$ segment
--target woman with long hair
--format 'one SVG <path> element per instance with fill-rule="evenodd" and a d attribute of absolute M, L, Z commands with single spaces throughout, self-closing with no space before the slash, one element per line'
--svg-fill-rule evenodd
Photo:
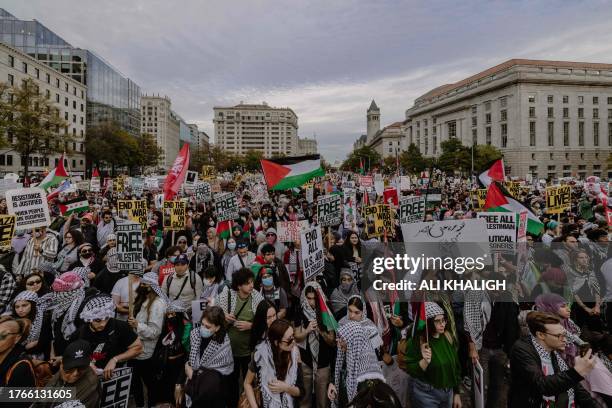
<path fill-rule="evenodd" d="M 16 288 L 16 293 L 19 293 L 23 291 L 30 291 L 36 293 L 40 297 L 46 294 L 51 292 L 51 290 L 43 276 L 41 272 L 37 272 L 26 275 L 18 284 Z"/>
<path fill-rule="evenodd" d="M 60 274 L 69 270 L 71 265 L 77 262 L 78 258 L 78 253 L 77 248 L 84 243 L 84 238 L 82 234 L 79 230 L 73 229 L 68 231 L 64 234 L 63 245 L 59 252 L 58 252 L 54 266 Z"/>
<path fill-rule="evenodd" d="M 215 253 L 220 254 L 222 253 L 224 249 L 223 240 L 218 237 L 216 230 L 217 229 L 213 227 L 209 227 L 206 231 L 206 242 L 209 248 L 211 248 Z"/>
<path fill-rule="evenodd" d="M 461 378 L 461 371 L 457 348 L 449 329 L 444 311 L 436 302 L 425 302 L 426 329 L 409 340 L 407 345 L 406 362 L 407 370 L 412 378 L 412 406 L 418 407 L 443 406 L 461 408 L 461 400 L 459 392 L 459 385 Z"/>
<path fill-rule="evenodd" d="M 52 305 L 52 294 L 48 294 L 40 298 L 35 292 L 27 291 L 22 291 L 13 300 L 11 304 L 12 316 L 15 318 L 24 318 L 30 320 L 31 326 L 27 338 L 24 338 L 21 343 L 24 347 L 26 353 L 39 360 L 48 360 L 50 355 L 50 351 L 52 336 L 50 315 L 45 313 L 46 309 Z"/>
<path fill-rule="evenodd" d="M 235 238 L 231 237 L 227 239 L 226 246 L 221 259 L 221 265 L 223 270 L 224 276 L 227 276 L 228 267 L 231 259 L 237 252 L 237 242 Z"/>
<path fill-rule="evenodd" d="M 347 313 L 339 322 L 339 326 L 342 326 L 352 321 L 361 324 L 364 328 L 373 347 L 376 352 L 379 352 L 383 344 L 383 340 L 379 331 L 378 328 L 373 321 L 368 318 L 366 305 L 361 296 L 358 294 L 350 297 L 347 303 Z"/>
<path fill-rule="evenodd" d="M 268 330 L 271 324 L 278 318 L 276 306 L 268 300 L 264 300 L 259 303 L 253 321 L 253 325 L 251 330 L 250 349 L 254 350 L 259 343 L 267 339 Z"/>
<path fill-rule="evenodd" d="M 34 371 L 31 364 L 27 358 L 22 355 L 23 348 L 20 344 L 28 335 L 30 327 L 30 321 L 26 319 L 15 319 L 10 316 L 2 316 L 0 319 L 0 387 L 36 387 L 36 379 Z M 24 404 L 19 404 L 13 403 L 7 405 L 16 406 L 30 406 L 30 403 Z"/>
<path fill-rule="evenodd" d="M 574 300 L 571 310 L 573 319 L 581 327 L 587 327 L 592 331 L 603 332 L 603 321 L 601 318 L 601 308 L 602 300 L 600 294 L 600 286 L 594 270 L 592 266 L 589 254 L 586 250 L 578 249 L 573 254 L 570 267 L 566 269 L 568 276 L 568 280 Z"/>
<path fill-rule="evenodd" d="M 143 344 L 143 353 L 131 361 L 134 370 L 132 382 L 134 389 L 135 402 L 137 407 L 145 406 L 141 380 L 147 385 L 147 406 L 154 406 L 156 402 L 156 386 L 154 376 L 154 362 L 152 358 L 155 347 L 162 330 L 166 309 L 169 302 L 165 294 L 158 285 L 158 279 L 156 273 L 148 272 L 143 275 L 138 288 L 133 311 L 135 317 L 128 318 L 128 323 L 138 334 Z"/>
<path fill-rule="evenodd" d="M 350 231 L 347 236 L 343 244 L 344 248 L 344 258 L 345 262 L 354 262 L 358 264 L 362 263 L 361 254 L 362 254 L 361 247 L 361 241 L 357 232 L 353 231 Z"/>
<path fill-rule="evenodd" d="M 193 405 L 200 406 L 203 402 L 200 398 L 204 397 L 205 405 L 217 408 L 225 407 L 229 390 L 229 378 L 233 371 L 234 365 L 230 341 L 226 328 L 225 316 L 223 310 L 217 306 L 210 306 L 203 312 L 201 324 L 197 330 L 193 330 L 190 337 L 191 348 L 188 361 L 185 365 L 185 373 L 189 381 L 193 381 L 194 376 L 204 375 L 206 386 L 201 395 L 189 395 Z M 192 388 L 188 386 L 188 390 Z"/>
<path fill-rule="evenodd" d="M 257 346 L 253 355 L 244 383 L 244 391 L 251 408 L 281 408 L 294 406 L 294 400 L 304 395 L 302 372 L 299 362 L 299 353 L 295 344 L 294 331 L 290 323 L 284 320 L 277 320 L 272 323 L 268 332 L 268 339 Z M 260 388 L 262 401 L 256 401 L 254 389 L 256 379 Z"/>

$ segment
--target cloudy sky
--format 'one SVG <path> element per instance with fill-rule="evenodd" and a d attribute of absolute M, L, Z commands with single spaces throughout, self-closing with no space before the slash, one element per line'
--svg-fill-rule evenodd
<path fill-rule="evenodd" d="M 2 6 L 20 19 L 37 19 L 75 46 L 93 50 L 139 84 L 145 93 L 165 94 L 171 98 L 173 109 L 189 122 L 195 122 L 212 137 L 212 107 L 234 105 L 241 101 L 291 107 L 298 115 L 300 137 L 317 137 L 320 152 L 330 161 L 345 158 L 356 138 L 366 130 L 365 113 L 373 98 L 380 108 L 383 126 L 402 119 L 416 97 L 441 84 L 454 82 L 510 58 L 555 59 L 612 63 L 612 4 L 608 1 L 474 1 L 310 0 L 237 0 L 233 1 L 189 0 L 174 1 L 162 0 L 3 0 Z"/>

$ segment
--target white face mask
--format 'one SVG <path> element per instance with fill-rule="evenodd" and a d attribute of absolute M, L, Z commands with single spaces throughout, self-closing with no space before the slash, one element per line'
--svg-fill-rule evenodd
<path fill-rule="evenodd" d="M 35 238 L 40 238 L 41 234 L 42 233 L 38 231 L 34 233 Z"/>

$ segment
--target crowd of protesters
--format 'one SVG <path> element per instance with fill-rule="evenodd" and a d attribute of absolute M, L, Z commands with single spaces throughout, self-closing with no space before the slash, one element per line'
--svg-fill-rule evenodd
<path fill-rule="evenodd" d="M 553 216 L 547 214 L 542 187 L 525 183 L 519 198 L 531 207 L 544 226 L 541 234 L 527 234 L 527 260 L 520 271 L 515 260 L 501 257 L 499 264 L 482 272 L 516 283 L 507 292 L 468 292 L 460 299 L 453 293 L 437 291 L 422 295 L 425 324 L 416 328 L 416 309 L 403 302 L 398 309 L 361 286 L 361 266 L 367 243 L 404 241 L 398 220 L 392 233 L 370 237 L 359 214 L 354 227 L 332 226 L 325 235 L 325 268 L 313 279 L 304 281 L 300 242 L 279 242 L 277 228 L 279 221 L 303 221 L 316 225 L 316 196 L 341 192 L 348 183 L 356 190 L 357 208 L 383 202 L 381 195 L 363 193 L 356 175 L 336 174 L 311 182 L 315 199 L 307 200 L 304 189 L 269 193 L 268 199 L 255 198 L 247 181 L 223 182 L 223 189 L 238 193 L 240 210 L 227 236 L 222 236 L 212 202 L 200 202 L 187 192 L 188 210 L 182 231 L 164 231 L 163 215 L 150 191 L 142 195 L 148 205 L 147 228 L 143 233 L 142 275 L 130 274 L 118 267 L 116 226 L 124 222 L 117 208 L 117 199 L 137 199 L 129 193 L 88 193 L 90 209 L 85 213 L 60 216 L 56 201 L 49 204 L 54 218 L 50 226 L 15 232 L 10 250 L 3 253 L 0 265 L 0 387 L 76 387 L 76 400 L 87 407 L 99 407 L 101 396 L 100 382 L 121 367 L 132 367 L 131 392 L 135 406 L 290 407 L 466 407 L 474 404 L 474 364 L 482 365 L 485 407 L 612 407 L 612 262 L 608 242 L 611 230 L 606 217 L 607 206 L 580 183 L 573 184 L 571 209 Z M 429 182 L 441 189 L 441 200 L 428 205 L 423 221 L 475 219 L 477 202 L 467 180 L 434 175 Z M 200 320 L 193 322 L 192 301 L 207 301 Z M 324 323 L 324 311 L 333 314 L 337 327 Z M 417 187 L 399 193 L 405 195 L 421 194 Z M 35 406 L 60 406 L 41 402 Z"/>

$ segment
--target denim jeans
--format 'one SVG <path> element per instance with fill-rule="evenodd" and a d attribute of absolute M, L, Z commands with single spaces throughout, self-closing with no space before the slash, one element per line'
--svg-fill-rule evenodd
<path fill-rule="evenodd" d="M 411 404 L 413 407 L 424 408 L 451 408 L 453 401 L 453 388 L 438 389 L 416 378 L 411 378 L 411 385 L 412 391 L 411 400 Z"/>

